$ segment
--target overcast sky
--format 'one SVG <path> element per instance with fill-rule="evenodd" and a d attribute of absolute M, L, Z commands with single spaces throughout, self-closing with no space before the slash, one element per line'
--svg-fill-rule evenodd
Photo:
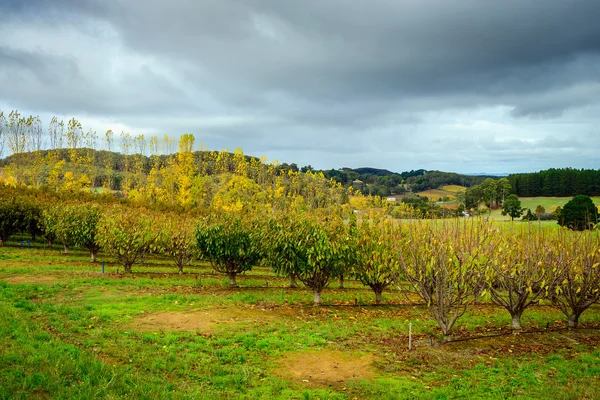
<path fill-rule="evenodd" d="M 193 133 L 198 141 L 210 149 L 241 148 L 248 154 L 320 168 L 372 166 L 399 172 L 419 168 L 461 172 L 509 173 L 559 167 L 600 168 L 600 0 L 453 0 L 0 0 L 0 110 L 19 109 L 22 113 L 40 115 L 46 125 L 54 115 L 66 119 L 77 117 L 86 129 L 150 135 Z"/>

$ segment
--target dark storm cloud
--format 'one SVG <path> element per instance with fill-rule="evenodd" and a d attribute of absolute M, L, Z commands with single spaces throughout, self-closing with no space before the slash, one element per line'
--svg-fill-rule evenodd
<path fill-rule="evenodd" d="M 130 47 L 152 54 L 161 54 L 197 65 L 201 77 L 203 71 L 229 78 L 236 92 L 246 90 L 275 91 L 279 90 L 312 99 L 319 96 L 337 101 L 353 98 L 374 99 L 449 94 L 482 93 L 490 96 L 514 95 L 531 90 L 544 90 L 583 81 L 598 79 L 598 62 L 591 68 L 580 67 L 577 76 L 567 74 L 573 65 L 600 52 L 600 3 L 593 1 L 558 2 L 536 1 L 510 1 L 500 2 L 460 1 L 399 2 L 387 0 L 365 1 L 329 1 L 313 0 L 300 2 L 276 1 L 239 2 L 235 1 L 199 2 L 190 7 L 178 7 L 182 2 L 144 1 L 144 6 L 128 0 L 106 7 L 102 14 L 116 26 Z M 228 95 L 226 83 L 218 82 L 223 92 Z"/>
<path fill-rule="evenodd" d="M 2 1 L 0 8 L 8 27 L 0 31 L 0 103 L 65 115 L 80 113 L 122 123 L 142 131 L 196 132 L 214 147 L 242 147 L 258 152 L 288 154 L 293 163 L 295 155 L 313 164 L 332 165 L 388 163 L 387 168 L 401 168 L 403 162 L 438 159 L 473 161 L 497 158 L 496 170 L 506 169 L 522 155 L 558 160 L 551 146 L 540 145 L 545 139 L 592 133 L 599 120 L 594 116 L 600 104 L 600 3 L 594 0 L 556 1 L 531 0 L 483 1 L 310 0 L 298 1 L 266 0 L 173 1 L 151 0 L 73 0 L 51 1 Z M 567 154 L 572 146 L 585 152 L 581 141 L 557 139 Z M 479 154 L 471 154 L 474 143 L 479 143 Z M 564 122 L 562 129 L 545 121 Z M 343 154 L 353 154 L 344 163 Z"/>

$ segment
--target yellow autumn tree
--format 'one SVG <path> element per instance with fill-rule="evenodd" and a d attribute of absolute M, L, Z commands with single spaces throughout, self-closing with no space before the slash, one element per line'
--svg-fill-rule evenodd
<path fill-rule="evenodd" d="M 194 177 L 197 173 L 197 167 L 193 152 L 195 139 L 193 134 L 183 134 L 180 138 L 178 151 L 176 155 L 174 168 L 176 172 L 178 193 L 178 203 L 184 206 L 189 206 L 193 205 L 193 199 L 191 195 L 191 191 Z"/>
<path fill-rule="evenodd" d="M 244 210 L 256 210 L 260 208 L 265 204 L 266 196 L 264 190 L 255 182 L 248 178 L 236 175 L 231 175 L 227 183 L 221 187 L 215 195 L 212 202 L 212 206 L 216 209 L 232 212 L 238 212 Z"/>

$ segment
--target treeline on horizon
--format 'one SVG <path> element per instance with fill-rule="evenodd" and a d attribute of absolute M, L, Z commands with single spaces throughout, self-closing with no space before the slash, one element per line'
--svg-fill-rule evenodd
<path fill-rule="evenodd" d="M 134 173 L 148 175 L 159 166 L 167 166 L 173 154 L 185 150 L 206 175 L 235 170 L 235 163 L 245 159 L 245 164 L 256 165 L 265 164 L 267 159 L 244 155 L 238 148 L 235 152 L 209 150 L 201 146 L 199 151 L 194 151 L 193 135 L 185 134 L 181 138 L 192 138 L 191 143 L 185 143 L 186 149 L 178 148 L 176 139 L 166 136 L 162 138 L 154 136 L 147 140 L 143 135 L 133 136 L 123 131 L 118 140 L 110 130 L 101 136 L 91 129 L 86 131 L 75 118 L 65 123 L 54 117 L 45 130 L 39 117 L 23 116 L 17 111 L 6 113 L 0 112 L 0 158 L 5 146 L 11 155 L 0 160 L 0 167 L 32 168 L 39 176 L 28 178 L 39 179 L 44 175 L 64 174 L 67 169 L 73 169 L 73 175 L 88 172 L 89 186 L 96 187 L 102 186 L 115 190 L 122 190 L 132 183 L 128 179 Z M 475 176 L 442 171 L 419 169 L 398 173 L 376 168 L 345 168 L 325 170 L 317 170 L 309 166 L 299 167 L 294 163 L 288 164 L 275 161 L 270 164 L 270 173 L 277 175 L 289 173 L 322 173 L 324 178 L 365 195 L 385 197 L 391 195 L 402 195 L 408 192 L 419 192 L 447 185 L 457 185 L 469 188 L 482 184 L 487 179 L 499 180 L 498 176 L 480 175 Z M 512 187 L 511 192 L 522 197 L 556 196 L 564 197 L 582 194 L 591 196 L 600 195 L 600 170 L 567 168 L 559 169 L 553 168 L 537 172 L 512 174 L 507 177 Z M 63 171 L 52 171 L 53 164 L 61 161 L 65 163 Z M 94 169 L 93 173 L 85 171 L 90 165 Z M 117 146 L 121 152 L 112 151 Z"/>
<path fill-rule="evenodd" d="M 383 197 L 391 195 L 400 195 L 410 191 L 417 192 L 438 188 L 445 185 L 456 185 L 468 187 L 481 184 L 488 178 L 498 178 L 491 176 L 473 176 L 460 174 L 452 172 L 446 172 L 434 170 L 429 171 L 424 169 L 413 170 L 397 173 L 382 169 L 370 168 L 342 168 L 322 171 L 325 176 L 332 179 L 346 186 L 351 186 L 365 194 L 376 195 Z"/>
<path fill-rule="evenodd" d="M 530 173 L 511 174 L 507 177 L 512 185 L 512 192 L 521 197 L 562 197 L 573 196 L 581 194 L 592 196 L 600 195 L 600 170 L 567 168 L 557 169 L 551 169 Z"/>

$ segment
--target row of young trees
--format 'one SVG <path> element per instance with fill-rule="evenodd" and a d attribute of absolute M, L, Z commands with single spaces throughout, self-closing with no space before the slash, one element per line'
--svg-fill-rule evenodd
<path fill-rule="evenodd" d="M 377 303 L 382 302 L 382 292 L 388 287 L 409 285 L 424 301 L 446 337 L 450 337 L 457 321 L 474 302 L 489 300 L 505 308 L 511 315 L 513 329 L 520 330 L 522 314 L 541 299 L 549 300 L 567 316 L 569 326 L 576 327 L 581 314 L 600 299 L 600 243 L 598 231 L 574 232 L 565 229 L 543 230 L 530 225 L 501 230 L 496 225 L 476 219 L 402 222 L 389 219 L 382 214 L 365 215 L 359 220 L 352 214 L 335 213 L 277 212 L 260 213 L 213 211 L 206 215 L 171 213 L 115 204 L 66 204 L 27 210 L 26 204 L 36 207 L 32 200 L 9 202 L 3 199 L 0 203 L 0 221 L 22 223 L 20 229 L 26 231 L 37 218 L 37 233 L 50 241 L 60 241 L 66 249 L 75 246 L 87 248 L 93 259 L 100 248 L 116 260 L 130 273 L 135 264 L 151 253 L 168 256 L 180 272 L 198 257 L 212 263 L 214 270 L 229 276 L 231 286 L 236 286 L 236 276 L 261 264 L 271 267 L 276 274 L 300 281 L 314 292 L 314 303 L 319 305 L 322 291 L 334 280 L 353 277 L 372 289 Z M 3 232 L 2 240 L 9 238 Z"/>

